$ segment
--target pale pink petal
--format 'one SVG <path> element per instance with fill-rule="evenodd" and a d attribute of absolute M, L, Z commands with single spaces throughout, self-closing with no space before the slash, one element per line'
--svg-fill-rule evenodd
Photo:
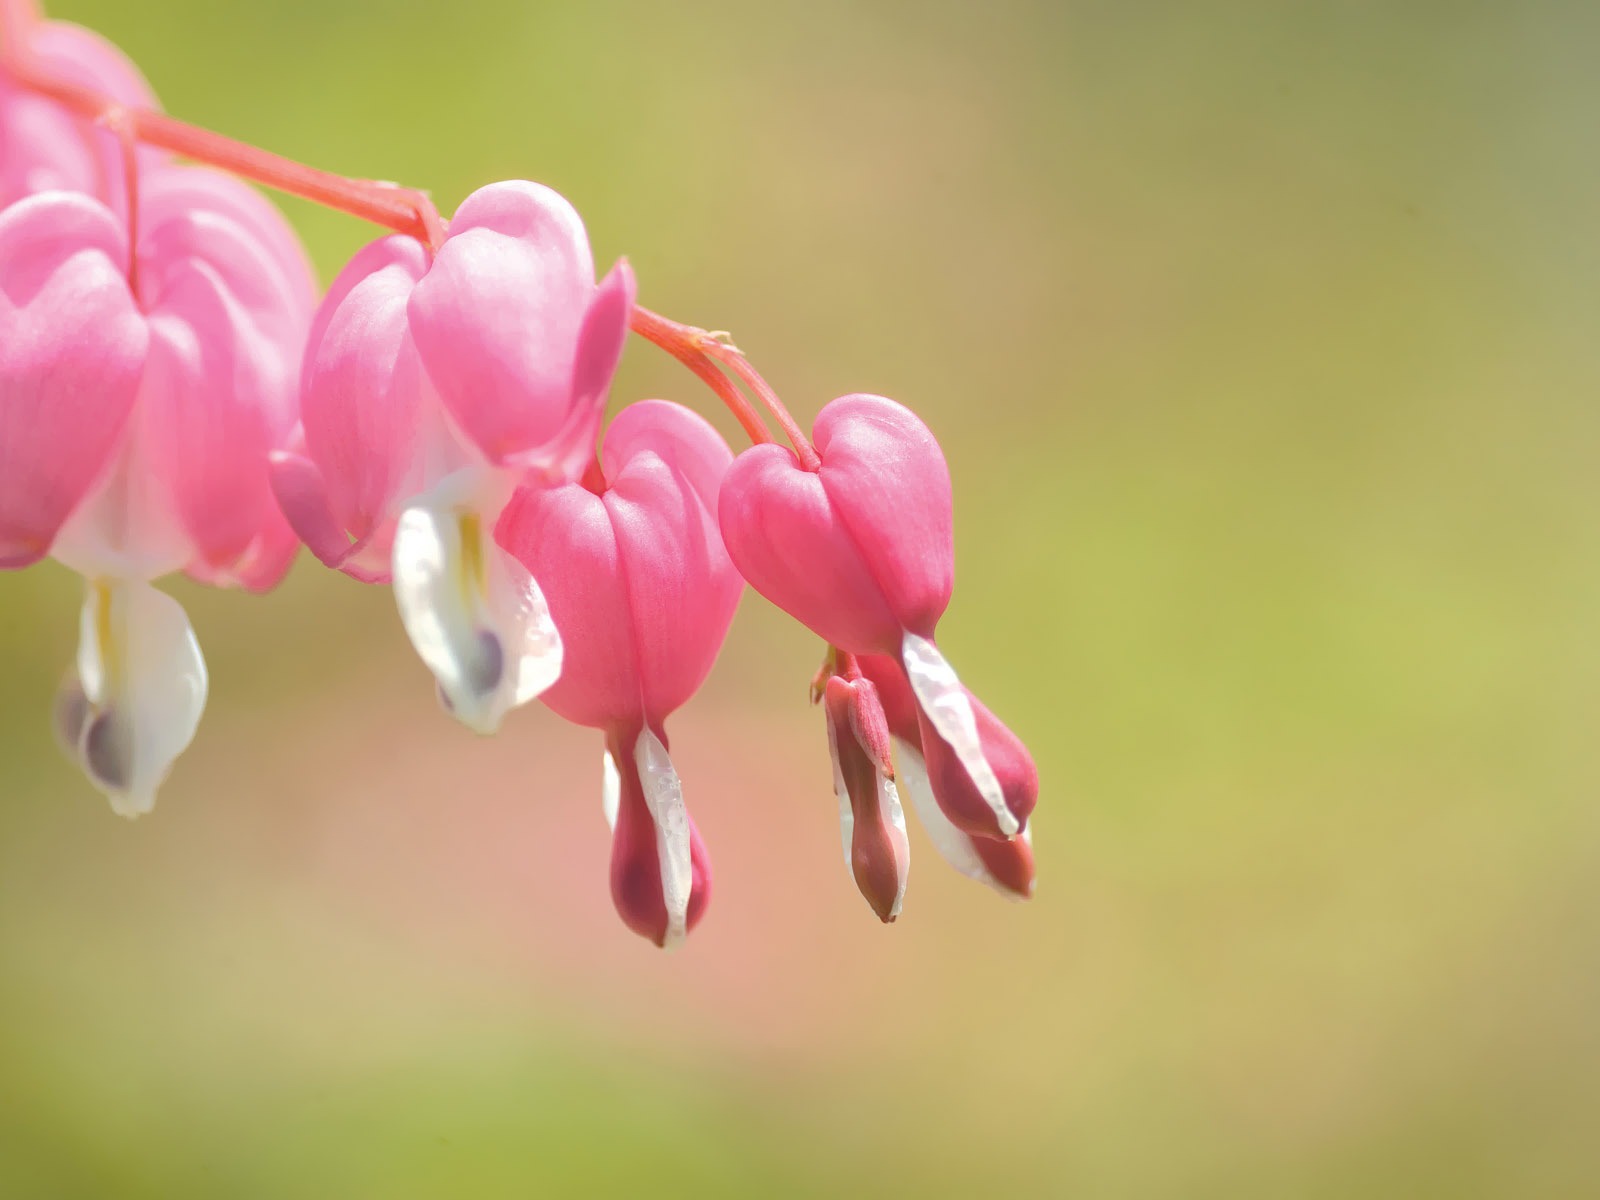
<path fill-rule="evenodd" d="M 277 506 L 296 536 L 327 566 L 344 570 L 364 582 L 390 582 L 387 551 L 376 570 L 358 573 L 353 567 L 366 547 L 366 541 L 352 541 L 332 511 L 321 471 L 308 457 L 286 451 L 270 454 L 270 477 Z"/>
<path fill-rule="evenodd" d="M 89 29 L 66 22 L 47 21 L 34 28 L 29 49 L 37 64 L 55 78 L 91 89 L 130 107 L 159 109 L 159 103 L 141 72 L 119 48 Z M 124 151 L 118 135 L 83 118 L 72 118 L 70 137 L 89 153 L 94 172 L 93 182 L 83 189 L 106 201 L 114 213 L 125 220 L 126 202 Z M 141 170 L 149 170 L 171 159 L 169 153 L 147 145 L 136 150 Z"/>
<path fill-rule="evenodd" d="M 106 190 L 102 169 L 83 125 L 57 104 L 45 98 L 17 92 L 0 77 L 0 208 L 31 194 L 52 190 L 78 191 L 93 196 L 103 196 Z"/>
<path fill-rule="evenodd" d="M 570 427 L 578 339 L 596 293 L 592 259 L 582 224 L 570 204 L 550 189 L 520 180 L 490 185 L 470 195 L 452 219 L 450 235 L 410 298 L 411 329 L 427 371 L 457 425 L 491 463 L 503 463 L 557 443 Z"/>
<path fill-rule="evenodd" d="M 636 291 L 634 277 L 626 260 L 619 261 L 602 281 L 580 331 L 572 389 L 573 401 L 565 427 L 546 445 L 517 456 L 514 461 L 557 482 L 578 478 L 592 457 L 612 381 L 627 338 Z"/>
<path fill-rule="evenodd" d="M 272 591 L 287 574 L 292 565 L 301 543 L 277 507 L 269 504 L 263 524 L 249 548 L 237 561 L 222 570 L 211 569 L 202 559 L 190 565 L 187 574 L 201 582 L 220 587 L 239 587 L 250 592 L 260 594 Z"/>
<path fill-rule="evenodd" d="M 674 402 L 662 400 L 642 400 L 626 406 L 606 431 L 601 457 L 607 479 L 618 479 L 638 455 L 648 454 L 663 460 L 685 479 L 705 507 L 715 513 L 722 482 L 734 459 L 723 436 L 703 416 Z"/>
<path fill-rule="evenodd" d="M 301 396 L 301 413 L 307 450 L 322 472 L 328 504 L 340 527 L 360 541 L 393 520 L 420 452 L 421 425 L 431 392 L 411 338 L 405 309 L 413 288 L 428 268 L 426 253 L 414 239 L 394 235 L 367 245 L 340 273 L 315 316 L 307 341 Z"/>
<path fill-rule="evenodd" d="M 29 40 L 29 50 L 37 65 L 63 81 L 94 89 L 123 104 L 154 109 L 160 107 L 153 91 L 139 69 L 118 47 L 90 29 L 65 21 L 47 21 L 35 28 Z"/>
<path fill-rule="evenodd" d="M 136 398 L 150 335 L 128 291 L 124 274 L 126 250 L 116 219 L 96 201 L 66 193 L 51 193 L 22 200 L 0 214 L 0 565 L 23 565 L 45 553 L 63 523 L 108 464 Z"/>
<path fill-rule="evenodd" d="M 164 166 L 143 172 L 140 181 L 141 217 L 147 243 L 140 248 L 147 257 L 167 253 L 199 257 L 216 268 L 235 296 L 261 322 L 270 324 L 272 334 L 292 357 L 292 369 L 298 377 L 301 353 L 317 297 L 316 277 L 301 241 L 274 204 L 257 189 L 229 174 L 203 166 Z"/>
<path fill-rule="evenodd" d="M 274 352 L 208 265 L 185 259 L 165 269 L 157 307 L 150 313 L 151 345 L 140 402 L 155 434 L 146 468 L 165 481 L 198 555 L 211 570 L 227 568 L 246 554 L 272 507 L 267 462 L 270 438 L 264 411 L 275 387 L 283 385 L 275 370 Z"/>

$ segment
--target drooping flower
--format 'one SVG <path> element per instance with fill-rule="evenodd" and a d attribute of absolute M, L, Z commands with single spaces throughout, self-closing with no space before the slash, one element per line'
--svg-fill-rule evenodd
<path fill-rule="evenodd" d="M 123 148 L 115 131 L 77 116 L 54 101 L 21 88 L 0 71 L 0 207 L 44 190 L 67 190 L 95 196 L 120 214 L 126 210 L 126 178 Z M 17 52 L 54 79 L 98 92 L 113 101 L 130 107 L 157 108 L 155 97 L 137 67 L 115 46 L 88 29 L 66 22 L 53 21 L 36 23 Z M 163 152 L 142 146 L 137 152 L 141 169 L 149 169 L 167 160 Z"/>
<path fill-rule="evenodd" d="M 17 569 L 51 553 L 87 580 L 76 669 L 60 708 L 61 733 L 95 783 L 125 816 L 149 811 L 160 783 L 195 731 L 208 690 L 204 660 L 182 608 L 149 582 L 178 569 L 206 582 L 266 591 L 286 571 L 297 544 L 272 501 L 267 455 L 293 425 L 299 356 L 314 297 L 308 262 L 272 207 L 244 184 L 201 168 L 161 167 L 142 174 L 137 198 L 139 241 L 131 257 L 125 217 L 86 195 L 57 190 L 24 198 L 0 213 L 0 566 Z"/>
<path fill-rule="evenodd" d="M 807 471 L 791 449 L 774 443 L 756 445 L 737 456 L 722 489 L 719 507 L 722 534 L 735 565 L 755 589 L 843 652 L 891 656 L 903 664 L 923 717 L 971 781 L 970 789 L 942 788 L 936 796 L 953 824 L 970 834 L 1008 839 L 1025 827 L 1032 798 L 1007 793 L 986 753 L 974 703 L 934 641 L 936 625 L 948 605 L 953 585 L 953 544 L 950 478 L 934 434 L 907 408 L 880 396 L 849 395 L 828 403 L 815 421 L 813 440 L 821 467 Z"/>
<path fill-rule="evenodd" d="M 542 700 L 561 717 L 605 733 L 605 809 L 614 829 L 610 883 L 614 904 L 629 928 L 661 946 L 674 945 L 698 922 L 710 894 L 710 861 L 688 812 L 667 749 L 666 718 L 695 692 L 708 674 L 733 617 L 743 584 L 722 546 L 714 514 L 718 489 L 732 457 L 720 435 L 699 415 L 667 401 L 642 401 L 622 410 L 606 432 L 597 472 L 588 472 L 583 483 L 521 487 L 501 517 L 496 536 L 545 585 L 551 613 L 565 640 L 565 669 Z"/>
<path fill-rule="evenodd" d="M 860 673 L 852 656 L 846 656 L 846 662 L 830 665 L 828 677 L 814 697 L 824 707 L 845 862 L 864 898 L 884 923 L 894 922 L 902 908 L 909 871 L 910 851 L 891 753 L 890 727 L 875 685 Z"/>
<path fill-rule="evenodd" d="M 625 340 L 634 291 L 632 273 L 622 261 L 598 285 L 582 221 L 563 197 L 537 184 L 517 181 L 487 185 L 464 200 L 433 260 L 418 242 L 395 235 L 366 246 L 339 275 L 315 318 L 308 343 L 302 389 L 303 441 L 294 452 L 276 456 L 273 481 L 285 515 L 318 559 L 366 582 L 392 582 L 404 626 L 451 712 L 475 730 L 493 732 L 505 712 L 543 692 L 561 673 L 562 643 L 538 582 L 492 540 L 495 521 L 516 486 L 526 478 L 562 483 L 576 477 L 591 456 L 605 400 Z"/>
<path fill-rule="evenodd" d="M 1030 899 L 1034 890 L 1035 870 L 1030 828 L 1011 840 L 972 835 L 956 827 L 945 814 L 947 807 L 971 807 L 972 799 L 958 803 L 936 799 L 939 791 L 970 791 L 974 783 L 921 711 L 901 663 L 888 656 L 864 655 L 855 660 L 860 671 L 873 684 L 894 744 L 894 767 L 900 795 L 908 798 L 938 852 L 955 869 L 1013 899 Z M 1011 807 L 1032 809 L 1037 796 L 1037 771 L 1023 743 L 969 693 L 985 755 L 995 770 Z"/>

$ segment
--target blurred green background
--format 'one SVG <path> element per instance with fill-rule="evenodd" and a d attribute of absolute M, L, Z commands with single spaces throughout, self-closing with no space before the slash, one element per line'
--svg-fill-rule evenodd
<path fill-rule="evenodd" d="M 940 639 L 973 687 L 1032 744 L 1042 775 L 1038 899 L 1013 907 L 946 871 L 919 834 L 906 916 L 879 927 L 841 868 L 822 726 L 803 701 L 818 644 L 751 595 L 709 686 L 673 723 L 675 754 L 718 871 L 711 914 L 683 952 L 665 957 L 628 933 L 610 911 L 597 736 L 531 710 L 482 743 L 440 716 L 387 596 L 305 563 L 265 600 L 177 584 L 213 669 L 211 711 L 150 819 L 119 822 L 50 744 L 49 701 L 75 639 L 76 582 L 54 565 L 1 578 L 0 1194 L 7 1197 L 1050 1196 L 1128 1197 L 1591 1196 L 1600 1192 L 1600 395 L 1599 7 L 1574 3 L 870 3 L 62 0 L 51 11 L 98 27 L 139 61 L 172 112 L 331 169 L 429 187 L 446 211 L 481 182 L 526 175 L 561 188 L 584 212 L 600 260 L 630 255 L 652 308 L 734 334 L 804 420 L 836 393 L 881 390 L 917 406 L 944 440 L 957 486 L 958 591 Z M 614 394 L 714 403 L 676 363 L 635 341 Z M 372 230 L 286 201 L 326 280 Z"/>

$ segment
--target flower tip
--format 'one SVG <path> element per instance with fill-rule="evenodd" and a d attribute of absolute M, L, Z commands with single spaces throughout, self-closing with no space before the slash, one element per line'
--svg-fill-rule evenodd
<path fill-rule="evenodd" d="M 156 795 L 152 792 L 137 793 L 119 792 L 110 792 L 107 797 L 114 814 L 127 820 L 132 821 L 153 811 Z"/>

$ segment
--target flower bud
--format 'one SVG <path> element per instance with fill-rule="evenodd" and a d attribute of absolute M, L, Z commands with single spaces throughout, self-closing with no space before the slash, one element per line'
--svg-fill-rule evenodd
<path fill-rule="evenodd" d="M 904 817 L 891 766 L 889 726 L 874 685 L 865 678 L 847 679 L 836 674 L 827 680 L 822 698 L 827 724 L 845 862 L 863 896 L 883 923 L 893 922 L 901 911 L 909 870 L 909 850 Z"/>
<path fill-rule="evenodd" d="M 857 660 L 862 673 L 875 684 L 894 741 L 898 781 L 941 856 L 961 873 L 1017 900 L 1031 897 L 1034 884 L 1034 858 L 1028 829 L 1008 840 L 970 834 L 952 822 L 945 807 L 970 807 L 983 802 L 974 796 L 971 778 L 924 717 L 899 662 L 886 656 L 862 656 Z M 969 697 L 986 753 L 1010 805 L 1023 812 L 1031 812 L 1037 797 L 1037 773 L 1024 745 L 975 698 Z"/>

